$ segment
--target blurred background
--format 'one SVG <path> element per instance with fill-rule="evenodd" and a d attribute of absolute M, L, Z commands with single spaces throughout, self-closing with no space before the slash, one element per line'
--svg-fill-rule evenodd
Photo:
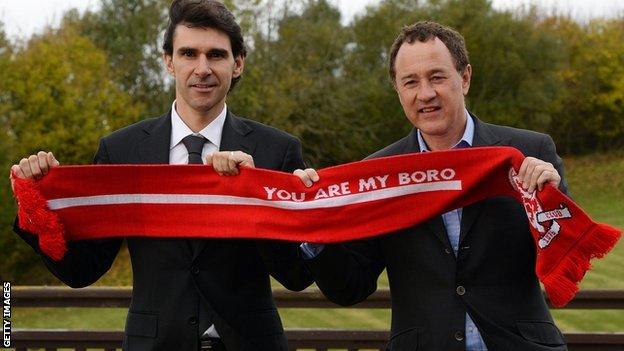
<path fill-rule="evenodd" d="M 596 219 L 624 228 L 624 3 L 615 1 L 582 1 L 392 0 L 348 1 L 306 0 L 225 0 L 240 21 L 250 50 L 243 79 L 229 97 L 228 106 L 238 115 L 248 117 L 290 132 L 302 140 L 307 165 L 318 168 L 358 160 L 405 135 L 410 128 L 388 78 L 386 61 L 389 48 L 402 26 L 429 18 L 455 28 L 465 36 L 474 73 L 467 106 L 484 121 L 550 133 L 564 159 L 572 197 Z M 0 1 L 0 169 L 7 173 L 0 180 L 0 278 L 15 285 L 61 284 L 42 266 L 39 258 L 11 230 L 15 212 L 8 176 L 10 165 L 39 150 L 52 150 L 62 164 L 89 164 L 93 158 L 99 138 L 120 127 L 148 117 L 159 116 L 170 108 L 174 96 L 172 80 L 165 74 L 160 53 L 169 0 L 114 0 L 62 1 Z M 361 327 L 388 328 L 389 311 L 337 310 L 327 317 L 283 311 L 286 326 L 323 325 L 329 327 L 351 323 Z M 624 330 L 623 311 L 570 312 L 555 315 L 562 329 Z M 596 264 L 583 283 L 584 288 L 624 288 L 624 246 L 620 243 L 608 258 Z M 111 271 L 97 285 L 132 285 L 129 257 L 124 249 Z M 15 313 L 14 325 L 37 327 L 48 317 L 58 325 L 59 316 L 44 316 L 36 309 Z M 125 310 L 112 309 L 109 315 L 100 310 L 93 323 L 122 328 Z M 381 277 L 380 286 L 387 286 L 386 277 Z M 352 313 L 375 314 L 360 317 Z"/>

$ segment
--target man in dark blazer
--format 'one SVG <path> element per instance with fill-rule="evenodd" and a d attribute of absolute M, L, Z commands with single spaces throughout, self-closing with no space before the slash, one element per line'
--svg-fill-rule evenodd
<path fill-rule="evenodd" d="M 535 272 L 536 250 L 523 206 L 510 197 L 496 197 L 448 212 L 423 224 L 370 239 L 338 245 L 302 245 L 307 264 L 320 288 L 329 299 L 341 305 L 351 305 L 364 300 L 377 289 L 377 278 L 383 270 L 387 269 L 392 301 L 392 327 L 388 350 L 396 351 L 513 350 L 566 350 L 565 343 L 560 332 L 554 324 L 543 296 Z M 464 98 L 468 91 L 472 71 L 463 39 L 456 31 L 433 22 L 420 22 L 404 29 L 395 42 L 390 54 L 390 74 L 408 119 L 415 127 L 408 136 L 373 154 L 371 158 L 434 150 L 486 146 L 513 146 L 528 156 L 518 172 L 527 191 L 539 190 L 546 182 L 567 190 L 559 175 L 563 173 L 562 160 L 557 156 L 552 139 L 545 134 L 484 123 L 465 109 Z M 295 171 L 308 186 L 319 177 L 313 169 Z"/>
<path fill-rule="evenodd" d="M 124 350 L 198 350 L 287 351 L 287 344 L 272 295 L 269 274 L 290 290 L 302 290 L 311 284 L 312 278 L 298 257 L 298 244 L 258 240 L 198 239 L 160 239 L 130 236 L 127 241 L 133 268 L 133 296 L 126 323 Z M 171 4 L 169 27 L 165 35 L 164 49 L 167 68 L 176 80 L 176 100 L 169 112 L 160 117 L 145 120 L 117 131 L 101 140 L 94 163 L 120 164 L 211 163 L 220 174 L 237 174 L 239 164 L 289 172 L 304 166 L 299 141 L 291 135 L 256 122 L 235 116 L 225 105 L 226 95 L 242 74 L 245 56 L 243 38 L 233 16 L 219 1 L 180 1 Z M 122 244 L 123 238 L 69 242 L 67 255 L 59 263 L 41 255 L 50 271 L 69 286 L 77 288 L 87 286 L 98 280 L 111 266 Z M 40 178 L 59 163 L 51 153 L 41 152 L 24 159 L 12 168 L 15 173 L 24 178 Z M 36 235 L 21 231 L 16 221 L 15 231 L 40 254 Z"/>

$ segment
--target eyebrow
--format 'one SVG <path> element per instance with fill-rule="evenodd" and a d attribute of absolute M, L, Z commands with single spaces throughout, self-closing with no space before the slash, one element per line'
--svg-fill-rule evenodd
<path fill-rule="evenodd" d="M 431 75 L 441 73 L 446 73 L 446 71 L 444 69 L 440 68 L 435 68 L 427 72 L 427 75 Z M 418 77 L 418 74 L 414 73 L 413 73 L 402 76 L 400 79 L 403 81 L 404 80 Z"/>
<path fill-rule="evenodd" d="M 220 48 L 213 48 L 209 50 L 208 50 L 207 54 L 219 54 L 224 56 L 228 56 L 229 54 L 228 50 Z M 191 52 L 196 53 L 200 51 L 196 48 L 190 47 L 179 47 L 177 51 L 178 53 Z"/>

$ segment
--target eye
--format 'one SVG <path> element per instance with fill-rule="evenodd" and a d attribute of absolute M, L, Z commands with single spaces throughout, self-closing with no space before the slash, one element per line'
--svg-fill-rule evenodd
<path fill-rule="evenodd" d="M 185 57 L 193 57 L 194 55 L 194 51 L 190 50 L 186 50 L 182 51 L 181 55 Z"/>
<path fill-rule="evenodd" d="M 435 75 L 431 77 L 431 81 L 436 82 L 437 82 L 441 81 L 445 79 L 445 77 L 440 75 Z"/>
<path fill-rule="evenodd" d="M 404 82 L 404 86 L 407 87 L 413 86 L 417 83 L 416 82 L 415 80 L 409 80 Z"/>
<path fill-rule="evenodd" d="M 217 58 L 222 58 L 226 57 L 226 53 L 219 51 L 212 51 L 207 54 L 208 58 L 219 59 Z"/>

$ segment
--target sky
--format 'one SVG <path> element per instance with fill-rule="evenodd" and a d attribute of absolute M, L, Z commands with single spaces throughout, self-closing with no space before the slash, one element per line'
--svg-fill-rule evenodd
<path fill-rule="evenodd" d="M 73 7 L 83 11 L 88 8 L 92 8 L 98 4 L 100 0 L 0 0 L 0 19 L 4 24 L 5 31 L 12 39 L 27 38 L 32 34 L 40 31 L 48 24 L 56 25 L 65 11 Z M 520 6 L 534 4 L 547 10 L 555 8 L 565 13 L 569 13 L 576 18 L 583 20 L 593 17 L 604 17 L 620 15 L 624 15 L 624 0 L 492 0 L 494 6 L 501 9 L 514 8 Z M 363 11 L 367 5 L 378 3 L 380 0 L 328 0 L 339 6 L 344 17 L 344 21 L 348 22 L 354 15 Z"/>

